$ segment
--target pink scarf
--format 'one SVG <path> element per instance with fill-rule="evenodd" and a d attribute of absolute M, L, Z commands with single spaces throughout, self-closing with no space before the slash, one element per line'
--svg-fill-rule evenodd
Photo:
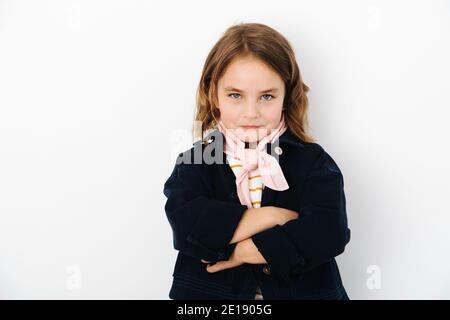
<path fill-rule="evenodd" d="M 249 190 L 249 181 L 248 177 L 250 172 L 258 167 L 264 184 L 274 190 L 282 191 L 288 189 L 289 187 L 281 168 L 276 158 L 270 155 L 266 151 L 266 144 L 274 142 L 287 129 L 283 116 L 278 126 L 271 133 L 259 141 L 255 149 L 245 149 L 245 142 L 238 138 L 233 129 L 227 129 L 220 119 L 218 122 L 218 129 L 225 136 L 224 151 L 227 154 L 239 160 L 242 164 L 242 169 L 236 179 L 237 192 L 241 203 L 245 205 L 249 208 L 253 207 L 250 197 Z"/>

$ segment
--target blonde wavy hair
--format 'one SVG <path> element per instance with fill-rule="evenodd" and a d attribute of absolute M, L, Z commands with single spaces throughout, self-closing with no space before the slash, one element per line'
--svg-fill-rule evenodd
<path fill-rule="evenodd" d="M 295 53 L 287 39 L 274 29 L 266 25 L 258 23 L 241 23 L 229 27 L 211 50 L 206 59 L 201 76 L 196 95 L 196 110 L 192 129 L 193 141 L 204 140 L 207 132 L 216 128 L 220 113 L 218 106 L 217 84 L 227 67 L 234 58 L 239 57 L 251 56 L 261 59 L 270 65 L 281 77 L 285 84 L 285 95 L 283 105 L 286 124 L 289 130 L 303 142 L 315 142 L 314 138 L 308 134 L 308 101 L 307 94 L 309 87 L 303 82 L 298 65 L 295 58 Z"/>

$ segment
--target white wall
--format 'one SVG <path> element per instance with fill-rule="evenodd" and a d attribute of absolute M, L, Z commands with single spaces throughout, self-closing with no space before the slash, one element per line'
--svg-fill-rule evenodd
<path fill-rule="evenodd" d="M 305 82 L 310 86 L 310 117 L 314 136 L 338 163 L 344 174 L 349 224 L 353 236 L 345 252 L 337 259 L 348 294 L 353 299 L 450 299 L 450 211 L 449 134 L 450 80 L 450 5 L 448 1 L 222 1 L 29 1 L 0 1 L 0 299 L 94 299 L 167 299 L 176 252 L 172 248 L 171 231 L 163 209 L 165 199 L 161 188 L 172 170 L 174 155 L 190 146 L 189 133 L 194 108 L 196 87 L 206 55 L 225 29 L 236 22 L 262 22 L 274 27 L 286 36 L 294 46 Z"/>

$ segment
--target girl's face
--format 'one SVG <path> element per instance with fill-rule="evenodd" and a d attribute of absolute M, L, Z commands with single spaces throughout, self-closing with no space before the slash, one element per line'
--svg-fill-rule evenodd
<path fill-rule="evenodd" d="M 281 76 L 263 61 L 253 57 L 237 57 L 231 62 L 218 82 L 218 99 L 220 114 L 220 118 L 227 129 L 232 129 L 242 141 L 255 142 L 260 140 L 270 133 L 270 130 L 276 128 L 280 123 L 285 92 L 285 87 Z"/>

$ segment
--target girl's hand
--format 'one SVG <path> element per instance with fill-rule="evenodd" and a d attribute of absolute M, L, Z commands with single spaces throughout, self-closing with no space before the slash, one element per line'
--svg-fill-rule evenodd
<path fill-rule="evenodd" d="M 208 263 L 208 265 L 206 269 L 209 273 L 212 273 L 226 269 L 236 267 L 245 263 L 241 260 L 239 260 L 239 254 L 236 254 L 241 251 L 241 242 L 238 242 L 235 247 L 232 254 L 231 255 L 228 260 L 220 261 L 212 265 L 209 265 L 210 261 L 200 260 L 204 263 Z"/>
<path fill-rule="evenodd" d="M 245 263 L 258 264 L 263 264 L 267 262 L 258 250 L 250 237 L 244 240 L 237 243 L 233 252 L 228 260 L 224 261 L 220 261 L 210 266 L 209 264 L 207 267 L 208 272 L 212 273 L 226 269 L 236 267 Z M 210 263 L 202 259 L 201 261 L 204 263 Z"/>

